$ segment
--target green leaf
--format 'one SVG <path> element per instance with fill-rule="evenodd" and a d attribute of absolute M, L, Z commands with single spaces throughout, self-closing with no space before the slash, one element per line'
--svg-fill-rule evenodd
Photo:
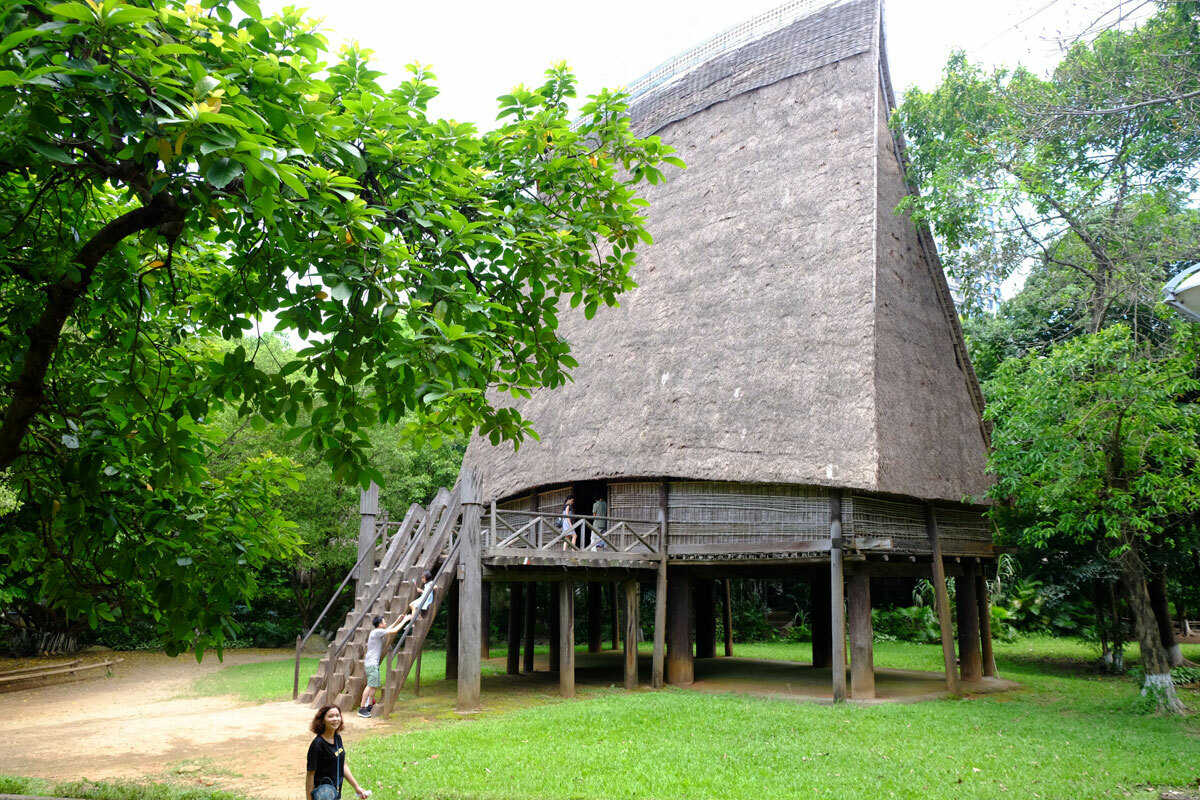
<path fill-rule="evenodd" d="M 297 140 L 303 150 L 310 155 L 314 153 L 317 145 L 315 131 L 309 126 L 302 126 L 297 129 Z"/>
<path fill-rule="evenodd" d="M 258 4 L 252 0 L 234 0 L 235 4 L 248 16 L 254 19 L 262 19 L 262 13 Z"/>
<path fill-rule="evenodd" d="M 103 19 L 106 24 L 135 24 L 158 18 L 158 13 L 153 10 L 123 6 L 110 14 Z"/>
<path fill-rule="evenodd" d="M 193 90 L 193 95 L 195 99 L 200 100 L 208 97 L 212 91 L 220 86 L 220 79 L 210 75 L 206 75 L 197 81 Z"/>
<path fill-rule="evenodd" d="M 88 6 L 80 3 L 72 2 L 67 2 L 52 6 L 48 9 L 53 15 L 77 20 L 85 22 L 91 22 L 96 21 L 97 17 L 95 12 Z"/>
<path fill-rule="evenodd" d="M 59 163 L 72 165 L 75 163 L 73 159 L 59 148 L 35 139 L 29 138 L 25 142 L 32 150 L 51 160 Z"/>
<path fill-rule="evenodd" d="M 6 52 L 22 42 L 37 35 L 42 32 L 34 28 L 15 31 L 0 41 L 0 54 Z"/>
<path fill-rule="evenodd" d="M 221 189 L 242 174 L 243 170 L 241 163 L 229 158 L 222 158 L 216 160 L 209 168 L 205 176 L 206 180 L 216 188 Z"/>

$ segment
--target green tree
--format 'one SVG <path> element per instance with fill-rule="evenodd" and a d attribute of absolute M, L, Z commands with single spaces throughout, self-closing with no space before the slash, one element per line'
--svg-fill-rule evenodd
<path fill-rule="evenodd" d="M 1193 514 L 1200 506 L 1200 479 L 1194 468 L 1200 457 L 1200 417 L 1194 404 L 1180 401 L 1200 389 L 1195 373 L 1197 352 L 1193 339 L 1180 339 L 1178 351 L 1166 356 L 1151 354 L 1121 325 L 1059 344 L 1044 356 L 1032 355 L 1005 361 L 987 387 L 989 402 L 986 416 L 995 424 L 990 466 L 997 476 L 992 495 L 1011 504 L 1011 512 L 1037 520 L 1023 530 L 1024 542 L 1040 548 L 1062 539 L 1080 546 L 1099 546 L 1116 562 L 1134 620 L 1146 673 L 1145 688 L 1165 710 L 1180 710 L 1147 587 L 1146 551 L 1163 532 L 1164 519 Z"/>
<path fill-rule="evenodd" d="M 263 423 L 283 423 L 328 463 L 336 479 L 365 484 L 382 476 L 369 463 L 371 426 L 407 421 L 410 435 L 481 432 L 493 441 L 519 442 L 532 433 L 526 420 L 494 397 L 561 385 L 575 362 L 555 329 L 568 301 L 589 316 L 629 287 L 635 244 L 648 239 L 634 191 L 639 181 L 657 180 L 670 148 L 630 134 L 622 95 L 603 91 L 585 104 L 575 125 L 567 116 L 575 79 L 559 65 L 535 88 L 518 87 L 500 98 L 500 128 L 481 134 L 470 125 L 428 118 L 432 74 L 417 65 L 395 90 L 383 92 L 364 52 L 352 47 L 331 56 L 319 31 L 295 9 L 264 18 L 253 1 L 184 3 L 179 0 L 32 2 L 7 3 L 0 14 L 0 463 L 19 492 L 22 512 L 3 519 L 3 586 L 78 620 L 104 608 L 155 613 L 167 647 L 221 645 L 226 609 L 174 605 L 181 594 L 202 597 L 210 587 L 197 570 L 163 571 L 163 563 L 201 532 L 185 520 L 220 511 L 208 462 L 214 443 L 208 421 L 224 407 Z M 246 346 L 216 349 L 204 337 L 239 338 L 268 313 L 309 342 L 290 362 L 268 372 Z M 294 536 L 287 526 L 268 526 L 242 542 L 227 528 L 226 545 L 290 557 Z M 94 549 L 117 548 L 119 569 L 100 560 L 86 582 L 70 577 Z M 258 504 L 269 489 L 225 483 L 235 503 Z M 276 461 L 262 476 L 287 480 L 289 468 Z"/>
<path fill-rule="evenodd" d="M 1192 197 L 1200 140 L 1185 102 L 1133 102 L 1161 90 L 1173 44 L 1193 36 L 1188 15 L 1169 8 L 1134 31 L 1109 31 L 1074 47 L 1047 80 L 1022 70 L 985 73 L 958 54 L 949 60 L 942 84 L 933 92 L 908 91 L 895 119 L 911 142 L 911 176 L 923 192 L 903 204 L 918 221 L 929 223 L 943 243 L 948 269 L 970 287 L 989 274 L 1004 276 L 1033 264 L 1029 287 L 1003 307 L 996 320 L 970 323 L 968 333 L 983 374 L 994 376 L 986 388 L 990 402 L 1003 401 L 988 412 L 998 427 L 990 465 L 999 476 L 997 498 L 1021 488 L 1025 497 L 1013 499 L 1026 542 L 1048 544 L 1038 531 L 1060 530 L 1083 566 L 1091 557 L 1071 521 L 1080 516 L 1118 543 L 1103 550 L 1116 558 L 1142 643 L 1156 642 L 1147 658 L 1147 675 L 1162 675 L 1166 604 L 1163 593 L 1148 616 L 1148 586 L 1165 587 L 1165 581 L 1148 581 L 1165 561 L 1158 553 L 1184 533 L 1194 545 L 1194 526 L 1176 527 L 1190 515 L 1186 502 L 1139 500 L 1143 513 L 1127 521 L 1132 531 L 1118 532 L 1111 488 L 1135 479 L 1125 474 L 1125 425 L 1118 423 L 1101 471 L 1088 448 L 1062 447 L 1098 477 L 1073 496 L 1019 451 L 1038 430 L 1054 442 L 1085 433 L 1052 428 L 1044 407 L 1082 415 L 1131 414 L 1153 429 L 1163 421 L 1138 408 L 1087 372 L 1072 372 L 1068 362 L 1076 357 L 1099 375 L 1104 357 L 1128 365 L 1128 378 L 1145 386 L 1176 383 L 1192 374 L 1177 359 L 1173 327 L 1154 310 L 1162 283 L 1174 270 L 1200 257 L 1200 231 Z M 1163 480 L 1179 465 L 1151 457 L 1137 463 L 1140 486 Z M 1159 395 L 1145 391 L 1185 415 L 1195 397 L 1187 393 Z M 1053 366 L 1059 383 L 1034 380 L 1038 370 Z M 1119 327 L 1129 346 L 1104 336 L 1109 325 Z M 1066 461 L 1050 459 L 1066 475 L 1074 475 Z M 1195 436 L 1191 426 L 1177 429 L 1177 437 Z"/>

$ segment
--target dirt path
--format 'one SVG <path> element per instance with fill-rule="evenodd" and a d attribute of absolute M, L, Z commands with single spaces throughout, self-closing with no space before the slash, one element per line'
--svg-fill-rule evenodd
<path fill-rule="evenodd" d="M 303 800 L 303 759 L 312 735 L 304 733 L 313 710 L 288 701 L 256 706 L 230 697 L 185 697 L 194 679 L 224 666 L 288 657 L 284 651 L 242 651 L 228 653 L 223 664 L 210 656 L 198 665 L 193 658 L 147 653 L 114 654 L 126 659 L 113 668 L 113 677 L 94 677 L 63 684 L 0 694 L 0 714 L 10 730 L 19 732 L 0 751 L 0 773 L 40 777 L 55 780 L 130 778 L 170 779 L 224 787 L 261 798 Z M 374 723 L 357 719 L 348 723 L 347 744 Z"/>

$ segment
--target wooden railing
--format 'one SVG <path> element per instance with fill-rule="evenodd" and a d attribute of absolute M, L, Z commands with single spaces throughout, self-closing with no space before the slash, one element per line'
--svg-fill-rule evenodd
<path fill-rule="evenodd" d="M 521 552 L 539 551 L 547 555 L 560 555 L 565 551 L 574 555 L 590 555 L 607 558 L 657 558 L 662 551 L 662 527 L 659 522 L 608 517 L 569 517 L 565 525 L 562 514 L 497 509 L 494 505 L 483 521 L 483 550 L 485 556 Z"/>

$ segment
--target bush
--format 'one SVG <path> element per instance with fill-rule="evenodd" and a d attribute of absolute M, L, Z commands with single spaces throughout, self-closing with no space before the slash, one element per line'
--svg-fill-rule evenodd
<path fill-rule="evenodd" d="M 926 604 L 892 609 L 872 609 L 872 623 L 874 631 L 878 636 L 919 643 L 935 643 L 940 641 L 940 628 L 936 615 L 931 607 Z"/>

